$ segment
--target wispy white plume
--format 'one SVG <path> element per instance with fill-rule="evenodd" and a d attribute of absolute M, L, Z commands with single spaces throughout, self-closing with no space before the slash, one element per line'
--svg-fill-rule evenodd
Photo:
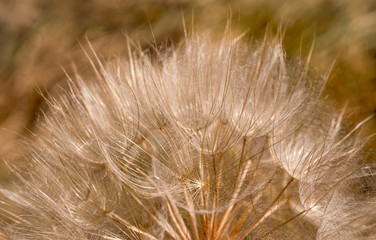
<path fill-rule="evenodd" d="M 17 186 L 13 190 L 0 189 L 1 238 L 9 239 L 259 239 L 376 239 L 375 167 L 364 165 L 360 150 L 365 141 L 358 136 L 357 129 L 346 129 L 343 123 L 344 113 L 333 111 L 320 97 L 326 79 L 310 75 L 301 61 L 287 61 L 279 38 L 266 37 L 261 43 L 248 47 L 241 38 L 223 37 L 220 41 L 208 36 L 193 36 L 165 52 L 156 52 L 156 58 L 130 47 L 128 60 L 116 60 L 105 64 L 93 57 L 94 79 L 85 79 L 78 75 L 70 81 L 69 88 L 58 98 L 49 102 L 49 111 L 41 124 L 36 138 L 30 141 L 30 149 L 24 170 L 19 170 Z"/>

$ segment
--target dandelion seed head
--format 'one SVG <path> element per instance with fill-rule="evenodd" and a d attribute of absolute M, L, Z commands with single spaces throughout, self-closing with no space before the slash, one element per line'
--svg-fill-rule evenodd
<path fill-rule="evenodd" d="M 364 143 L 357 132 L 362 123 L 349 130 L 344 125 L 344 113 L 333 110 L 320 96 L 326 79 L 311 74 L 302 61 L 287 61 L 280 38 L 267 36 L 258 43 L 248 44 L 242 38 L 226 35 L 218 41 L 208 35 L 193 35 L 189 38 L 152 58 L 142 51 L 130 48 L 129 58 L 106 63 L 94 56 L 91 60 L 94 82 L 78 75 L 71 79 L 68 88 L 48 104 L 50 108 L 35 138 L 30 140 L 26 171 L 17 171 L 19 181 L 13 191 L 0 189 L 1 234 L 13 239 L 363 239 L 375 237 L 374 225 L 375 213 L 375 172 L 373 166 L 364 164 L 361 149 Z M 363 191 L 365 198 L 357 196 Z"/>

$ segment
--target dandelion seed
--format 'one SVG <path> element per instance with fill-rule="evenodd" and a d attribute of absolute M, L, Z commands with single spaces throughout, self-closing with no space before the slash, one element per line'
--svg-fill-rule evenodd
<path fill-rule="evenodd" d="M 364 140 L 359 138 L 355 129 L 345 129 L 343 122 L 344 114 L 333 111 L 319 98 L 326 79 L 310 76 L 307 67 L 298 61 L 287 61 L 279 38 L 267 38 L 258 45 L 248 46 L 239 38 L 224 37 L 221 41 L 212 40 L 209 35 L 191 37 L 168 51 L 157 53 L 157 59 L 153 60 L 140 51 L 130 50 L 129 59 L 105 64 L 98 59 L 92 62 L 97 80 L 89 82 L 79 76 L 70 80 L 69 90 L 50 103 L 50 110 L 41 124 L 38 136 L 30 141 L 26 172 L 18 171 L 19 181 L 13 190 L 0 189 L 1 237 L 12 239 L 265 239 L 371 239 L 376 237 L 375 224 L 376 214 L 375 175 L 374 166 L 363 165 L 361 150 Z"/>

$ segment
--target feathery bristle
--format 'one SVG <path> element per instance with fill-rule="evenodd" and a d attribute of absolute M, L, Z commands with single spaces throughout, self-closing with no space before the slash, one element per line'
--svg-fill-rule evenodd
<path fill-rule="evenodd" d="M 94 65 L 95 81 L 89 81 L 77 75 L 70 83 L 69 89 L 57 99 L 50 101 L 50 109 L 42 123 L 37 138 L 30 141 L 30 150 L 27 159 L 27 172 L 18 172 L 19 182 L 14 191 L 0 189 L 1 236 L 11 239 L 259 239 L 369 239 L 376 236 L 374 222 L 376 218 L 375 185 L 375 167 L 363 165 L 360 150 L 365 141 L 356 134 L 357 129 L 349 130 L 343 126 L 343 113 L 338 113 L 326 105 L 319 96 L 327 79 L 310 76 L 304 64 L 297 61 L 287 61 L 279 38 L 267 38 L 257 46 L 247 46 L 241 38 L 224 37 L 220 42 L 208 36 L 193 36 L 164 53 L 159 51 L 154 60 L 142 52 L 132 49 L 128 60 L 113 61 L 105 64 L 98 60 Z"/>

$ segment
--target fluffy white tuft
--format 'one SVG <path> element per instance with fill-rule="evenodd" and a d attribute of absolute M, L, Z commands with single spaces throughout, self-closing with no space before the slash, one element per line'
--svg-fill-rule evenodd
<path fill-rule="evenodd" d="M 195 36 L 163 53 L 157 52 L 154 59 L 143 52 L 132 49 L 128 61 L 119 60 L 108 64 L 96 63 L 94 82 L 78 77 L 70 83 L 69 88 L 59 99 L 51 101 L 50 110 L 40 128 L 38 138 L 30 142 L 30 153 L 27 157 L 27 171 L 18 173 L 20 182 L 15 190 L 0 190 L 0 213 L 2 217 L 0 236 L 8 239 L 245 239 L 376 239 L 375 167 L 362 165 L 362 156 L 359 151 L 364 143 L 354 132 L 343 127 L 343 113 L 336 113 L 322 102 L 320 95 L 326 79 L 310 77 L 301 62 L 287 61 L 279 38 L 267 39 L 252 48 L 237 38 L 225 37 L 219 41 L 207 36 Z"/>

